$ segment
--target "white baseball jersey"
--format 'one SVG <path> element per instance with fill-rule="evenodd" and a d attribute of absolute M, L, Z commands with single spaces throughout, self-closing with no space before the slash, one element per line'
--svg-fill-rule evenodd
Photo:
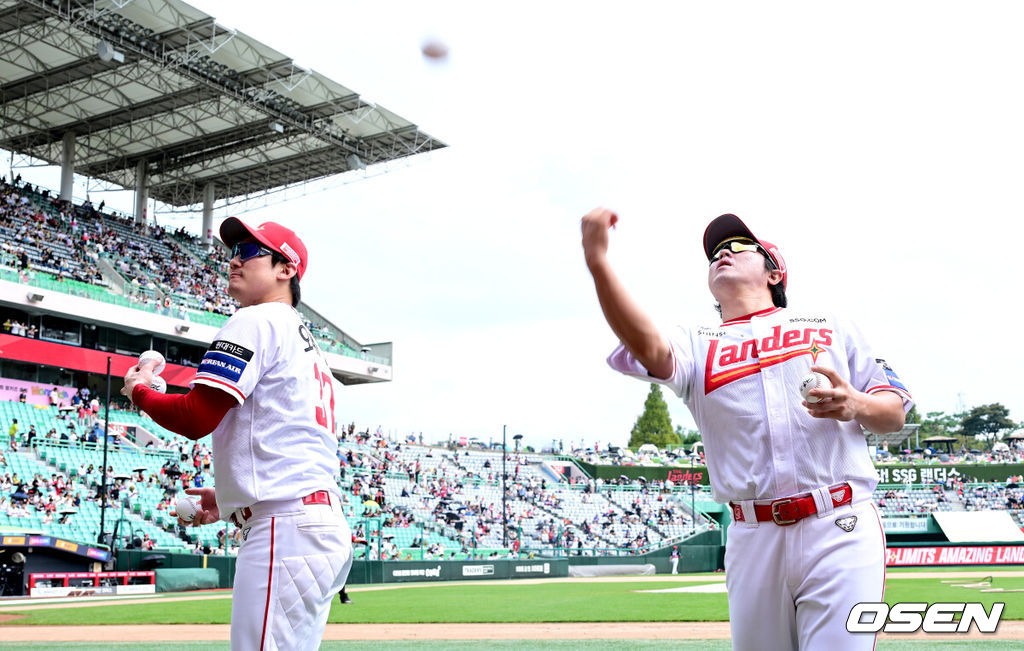
<path fill-rule="evenodd" d="M 239 406 L 230 410 L 212 434 L 218 507 L 224 515 L 236 508 L 250 506 L 258 502 L 284 500 L 305 496 L 315 491 L 337 486 L 337 443 L 334 433 L 334 397 L 330 369 L 315 341 L 294 308 L 278 301 L 239 309 L 217 334 L 201 363 L 193 384 L 203 384 L 223 390 L 237 399 Z"/>
<path fill-rule="evenodd" d="M 714 499 L 719 502 L 779 498 L 848 480 L 858 495 L 870 494 L 879 480 L 867 452 L 866 439 L 858 423 L 812 418 L 801 404 L 798 384 L 813 364 L 832 367 L 857 390 L 869 393 L 893 390 L 903 398 L 905 411 L 912 407 L 911 396 L 890 367 L 870 353 L 859 332 L 851 325 L 821 313 L 800 313 L 780 308 L 773 308 L 711 327 L 679 327 L 667 333 L 674 361 L 673 376 L 663 380 L 649 376 L 647 370 L 621 345 L 608 357 L 608 363 L 617 371 L 668 386 L 686 402 L 702 435 Z"/>
<path fill-rule="evenodd" d="M 872 355 L 856 328 L 829 315 L 772 308 L 711 327 L 679 328 L 667 334 L 675 364 L 672 376 L 664 381 L 654 378 L 620 345 L 607 360 L 611 366 L 624 373 L 667 385 L 686 402 L 702 434 L 713 494 L 717 501 L 743 502 L 736 507 L 752 516 L 753 500 L 768 500 L 824 490 L 846 481 L 853 487 L 853 502 L 837 507 L 824 497 L 816 514 L 785 527 L 751 517 L 729 524 L 725 560 L 733 649 L 873 649 L 874 636 L 846 632 L 846 618 L 855 602 L 882 600 L 884 579 L 884 532 L 870 496 L 878 478 L 867 452 L 866 439 L 858 423 L 812 418 L 802 404 L 798 386 L 812 364 L 830 367 L 857 389 L 869 393 L 892 390 L 903 398 L 905 411 L 912 406 L 910 395 L 889 365 Z"/>
<path fill-rule="evenodd" d="M 330 371 L 325 358 L 295 310 L 282 302 L 271 302 L 239 309 L 218 333 L 202 361 L 194 382 L 223 390 L 239 400 L 212 433 L 217 502 L 223 519 L 233 516 L 242 530 L 243 542 L 237 558 L 232 605 L 231 647 L 233 651 L 311 650 L 319 648 L 333 596 L 345 585 L 352 561 L 351 532 L 344 517 L 337 482 L 337 442 L 334 436 L 334 397 Z"/>

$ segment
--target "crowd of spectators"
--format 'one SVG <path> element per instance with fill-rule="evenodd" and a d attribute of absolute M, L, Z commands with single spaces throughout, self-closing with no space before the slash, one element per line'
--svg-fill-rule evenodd
<path fill-rule="evenodd" d="M 186 318 L 188 309 L 229 316 L 237 309 L 237 302 L 226 294 L 230 255 L 225 248 L 216 244 L 208 249 L 199 239 L 180 228 L 172 232 L 154 224 L 137 222 L 133 219 L 104 209 L 102 201 L 97 208 L 88 200 L 78 206 L 51 196 L 50 191 L 22 182 L 20 175 L 10 183 L 0 176 L 0 263 L 18 272 L 23 282 L 29 282 L 39 270 L 53 275 L 58 282 L 72 279 L 122 293 L 129 301 L 178 318 Z M 312 332 L 330 352 L 355 352 L 343 345 L 341 333 L 327 324 L 303 314 L 303 321 Z M 108 260 L 110 272 L 120 276 L 113 288 L 100 269 L 100 258 Z M 11 322 L 12 334 L 34 337 L 33 326 Z"/>
<path fill-rule="evenodd" d="M 87 490 L 81 481 L 73 477 L 68 478 L 62 473 L 53 473 L 49 478 L 39 472 L 30 478 L 19 477 L 17 473 L 5 472 L 7 463 L 5 458 L 0 455 L 0 500 L 0 512 L 10 517 L 23 517 L 42 512 L 44 525 L 54 522 L 66 523 L 69 513 L 60 514 L 61 511 L 68 512 L 79 507 L 82 500 L 82 493 Z"/>
<path fill-rule="evenodd" d="M 23 184 L 19 175 L 12 184 L 0 179 L 0 262 L 25 273 L 35 268 L 53 274 L 59 280 L 70 278 L 95 285 L 108 286 L 96 262 L 102 257 L 109 258 L 115 271 L 123 277 L 125 294 L 132 300 L 169 307 L 172 303 L 229 316 L 238 306 L 226 293 L 225 253 L 217 249 L 197 260 L 174 242 L 161 227 L 143 223 L 104 210 L 103 202 L 98 209 L 88 200 L 79 207 L 50 196 L 49 191 Z"/>
<path fill-rule="evenodd" d="M 71 279 L 92 284 L 107 285 L 96 263 L 96 255 L 89 250 L 89 236 L 77 228 L 74 209 L 71 204 L 49 196 L 49 192 L 22 183 L 19 175 L 10 185 L 4 177 L 0 177 L 0 262 L 25 273 L 34 267 L 52 274 L 60 281 Z"/>

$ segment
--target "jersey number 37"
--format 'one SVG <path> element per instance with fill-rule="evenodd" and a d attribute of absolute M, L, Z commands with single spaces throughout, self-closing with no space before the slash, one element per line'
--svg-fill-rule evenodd
<path fill-rule="evenodd" d="M 319 387 L 319 403 L 315 409 L 315 416 L 317 423 L 324 427 L 331 433 L 335 433 L 335 416 L 334 411 L 335 401 L 332 381 L 330 372 L 321 371 L 318 364 L 314 362 L 313 369 L 315 378 Z"/>

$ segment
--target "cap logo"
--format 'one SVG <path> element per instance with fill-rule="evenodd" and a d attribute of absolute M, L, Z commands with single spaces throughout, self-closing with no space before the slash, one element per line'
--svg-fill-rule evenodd
<path fill-rule="evenodd" d="M 298 255 L 292 248 L 288 243 L 282 243 L 280 247 L 281 252 L 285 254 L 289 259 L 293 263 L 297 265 L 300 264 L 300 259 Z"/>

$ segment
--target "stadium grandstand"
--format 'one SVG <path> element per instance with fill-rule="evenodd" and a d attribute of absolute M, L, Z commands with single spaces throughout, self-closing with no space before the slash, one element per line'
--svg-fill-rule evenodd
<path fill-rule="evenodd" d="M 159 0 L 141 3 L 0 0 L 0 147 L 11 154 L 11 170 L 0 179 L 0 406 L 9 435 L 0 464 L 3 491 L 0 526 L 117 545 L 110 523 L 116 522 L 129 544 L 137 532 L 147 544 L 216 544 L 216 532 L 177 539 L 163 514 L 177 489 L 212 481 L 209 464 L 192 466 L 192 458 L 210 460 L 206 445 L 194 450 L 116 397 L 111 405 L 108 434 L 101 401 L 107 393 L 107 374 L 119 378 L 143 350 L 159 350 L 169 362 L 163 374 L 172 392 L 185 390 L 213 336 L 238 306 L 225 294 L 228 254 L 213 236 L 212 211 L 343 173 L 377 167 L 445 146 L 410 122 L 315 71 L 298 68 L 290 58 L 179 0 Z M 335 380 L 343 384 L 388 382 L 392 376 L 392 345 L 358 341 L 304 302 L 298 308 L 326 356 Z M 135 211 L 130 215 L 72 194 L 76 173 L 103 189 L 135 191 Z M 203 216 L 199 235 L 161 228 L 145 214 L 149 200 Z M 60 166 L 59 190 L 26 181 L 18 171 L 44 165 Z M 101 448 L 108 445 L 105 469 Z"/>
<path fill-rule="evenodd" d="M 445 146 L 404 119 L 369 101 L 178 0 L 124 3 L 65 0 L 0 0 L 0 147 L 26 160 L 61 166 L 59 190 L 30 183 L 13 170 L 0 181 L 0 430 L 0 532 L 35 533 L 110 547 L 231 555 L 241 541 L 234 525 L 182 529 L 168 514 L 182 488 L 213 485 L 210 439 L 192 442 L 168 432 L 117 396 L 118 379 L 144 350 L 154 349 L 166 356 L 169 391 L 184 391 L 212 337 L 237 307 L 225 294 L 227 251 L 212 235 L 213 207 L 438 149 Z M 496 450 L 454 440 L 426 446 L 422 440 L 397 440 L 353 423 L 338 429 L 340 487 L 362 559 L 393 561 L 484 558 L 638 556 L 709 537 L 721 543 L 729 511 L 711 500 L 701 450 L 574 450 L 568 455 Z M 888 533 L 944 540 L 932 517 L 945 512 L 1001 511 L 1024 526 L 1024 447 L 1018 439 L 1000 450 L 935 453 L 909 445 L 910 430 L 875 444 L 882 482 L 874 495 Z M 392 343 L 362 343 L 303 302 L 299 309 L 327 357 L 336 381 L 345 384 L 387 382 L 393 377 Z M 136 193 L 136 211 L 129 215 L 72 195 L 74 173 Z M 144 214 L 148 199 L 202 213 L 200 235 L 157 227 Z M 105 403 L 108 368 L 115 381 L 108 422 Z"/>

